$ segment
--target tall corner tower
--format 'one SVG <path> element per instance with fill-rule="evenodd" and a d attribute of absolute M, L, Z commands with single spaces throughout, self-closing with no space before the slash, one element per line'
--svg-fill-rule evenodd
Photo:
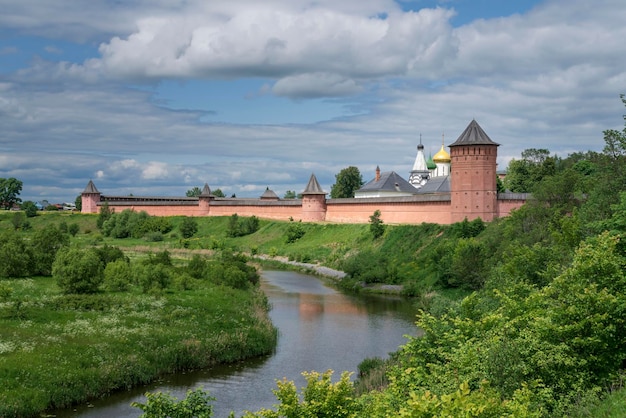
<path fill-rule="evenodd" d="M 305 189 L 302 193 L 302 221 L 317 222 L 326 220 L 326 199 L 325 197 L 327 193 L 322 190 L 314 174 L 312 174 L 308 183 Z"/>
<path fill-rule="evenodd" d="M 451 169 L 450 183 L 451 193 L 451 216 L 452 222 L 459 222 L 465 219 L 472 220 L 479 218 L 488 222 L 496 217 L 497 207 L 496 163 L 498 143 L 493 142 L 476 121 L 472 120 L 465 130 L 454 143 L 450 145 Z"/>
<path fill-rule="evenodd" d="M 81 213 L 98 213 L 98 208 L 97 204 L 101 201 L 101 194 L 96 187 L 94 183 L 90 180 L 85 188 L 81 194 Z"/>

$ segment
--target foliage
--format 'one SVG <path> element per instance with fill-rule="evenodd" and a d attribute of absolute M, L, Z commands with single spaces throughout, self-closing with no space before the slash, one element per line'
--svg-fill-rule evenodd
<path fill-rule="evenodd" d="M 122 250 L 118 247 L 105 244 L 103 246 L 94 248 L 94 250 L 98 256 L 103 268 L 107 266 L 110 263 L 118 260 L 122 260 L 128 262 L 129 260 Z"/>
<path fill-rule="evenodd" d="M 18 229 L 22 228 L 26 221 L 26 218 L 24 213 L 20 212 L 15 212 L 12 217 L 11 220 L 14 230 L 18 230 Z"/>
<path fill-rule="evenodd" d="M 105 202 L 100 206 L 99 213 L 97 220 L 97 228 L 102 230 L 105 223 L 110 219 L 114 212 L 110 207 L 109 208 L 108 202 Z"/>
<path fill-rule="evenodd" d="M 532 192 L 534 185 L 540 183 L 543 178 L 555 174 L 556 168 L 558 161 L 557 157 L 551 157 L 548 149 L 536 149 L 532 148 L 522 151 L 522 160 L 511 160 L 507 169 L 507 174 L 504 180 L 505 188 L 512 192 L 523 193 Z"/>
<path fill-rule="evenodd" d="M 104 269 L 97 252 L 91 249 L 70 248 L 66 247 L 59 250 L 52 266 L 52 275 L 56 280 L 58 285 L 65 294 L 75 294 L 93 293 L 97 292 L 104 279 Z"/>
<path fill-rule="evenodd" d="M 70 223 L 68 227 L 68 233 L 72 236 L 76 236 L 76 235 L 80 230 L 80 226 L 76 223 Z"/>
<path fill-rule="evenodd" d="M 128 237 L 140 238 L 154 232 L 159 232 L 162 234 L 168 233 L 174 227 L 168 218 L 162 217 L 149 216 L 145 211 L 137 212 L 127 209 L 119 213 L 114 213 L 110 215 L 109 219 L 104 222 L 102 226 L 103 235 L 118 238 L 130 238 Z"/>
<path fill-rule="evenodd" d="M 296 199 L 297 197 L 297 196 L 296 192 L 291 190 L 287 190 L 284 195 L 284 199 Z"/>
<path fill-rule="evenodd" d="M 246 217 L 240 219 L 237 214 L 233 214 L 229 220 L 228 232 L 227 233 L 229 237 L 238 237 L 247 235 L 251 234 L 255 232 L 259 229 L 259 220 L 256 216 Z"/>
<path fill-rule="evenodd" d="M 285 379 L 277 382 L 278 389 L 273 392 L 280 403 L 275 411 L 266 409 L 262 409 L 255 413 L 245 413 L 244 418 L 278 418 L 282 417 L 289 418 L 301 418 L 305 417 L 316 418 L 328 418 L 357 417 L 353 386 L 348 372 L 343 372 L 339 381 L 334 384 L 331 379 L 333 371 L 329 370 L 323 373 L 313 372 L 304 372 L 303 375 L 307 382 L 307 386 L 302 389 L 302 401 L 299 397 L 294 383 Z"/>
<path fill-rule="evenodd" d="M 201 195 L 202 194 L 202 190 L 198 187 L 196 186 L 191 189 L 187 190 L 186 195 L 188 197 L 196 197 Z"/>
<path fill-rule="evenodd" d="M 306 231 L 301 221 L 296 222 L 290 222 L 286 232 L 285 243 L 293 243 L 295 242 L 304 236 Z"/>
<path fill-rule="evenodd" d="M 173 396 L 160 392 L 154 393 L 146 392 L 146 403 L 142 404 L 134 401 L 131 406 L 141 409 L 143 413 L 139 418 L 209 418 L 213 416 L 213 409 L 211 403 L 216 400 L 207 393 L 201 389 L 197 389 L 188 391 L 185 398 L 179 401 Z"/>
<path fill-rule="evenodd" d="M 375 210 L 373 214 L 369 217 L 370 231 L 375 239 L 381 237 L 384 233 L 385 227 L 381 218 L 381 214 L 380 210 Z"/>
<path fill-rule="evenodd" d="M 179 229 L 184 239 L 185 238 L 190 238 L 194 236 L 198 230 L 198 224 L 196 220 L 192 217 L 184 217 L 180 225 L 179 224 Z"/>
<path fill-rule="evenodd" d="M 224 192 L 219 188 L 215 190 L 212 193 L 213 196 L 221 198 L 224 198 L 225 196 Z"/>
<path fill-rule="evenodd" d="M 28 276 L 31 272 L 32 256 L 32 250 L 18 233 L 8 230 L 0 234 L 0 261 L 0 277 L 11 278 Z"/>
<path fill-rule="evenodd" d="M 75 199 L 74 203 L 77 211 L 80 212 L 82 209 L 82 195 L 79 194 Z"/>
<path fill-rule="evenodd" d="M 37 214 L 37 207 L 34 202 L 33 202 L 29 200 L 24 202 L 20 205 L 21 210 L 23 210 L 26 216 L 26 217 L 31 218 L 36 216 Z"/>
<path fill-rule="evenodd" d="M 129 262 L 125 260 L 120 259 L 106 264 L 104 271 L 104 288 L 110 291 L 125 291 L 129 289 L 133 279 L 133 270 Z"/>
<path fill-rule="evenodd" d="M 49 225 L 34 232 L 31 245 L 33 256 L 34 266 L 33 270 L 34 274 L 43 275 L 51 275 L 53 263 L 59 250 L 69 245 L 69 238 L 67 234 L 62 233 L 60 229 L 53 225 Z"/>
<path fill-rule="evenodd" d="M 22 190 L 23 182 L 15 178 L 11 177 L 12 178 L 0 178 L 0 206 L 7 210 L 12 208 L 14 205 L 18 204 L 22 201 L 18 196 Z"/>
<path fill-rule="evenodd" d="M 354 192 L 360 188 L 364 183 L 362 176 L 358 168 L 353 166 L 342 169 L 335 177 L 337 181 L 331 187 L 331 198 L 350 198 L 354 197 Z"/>

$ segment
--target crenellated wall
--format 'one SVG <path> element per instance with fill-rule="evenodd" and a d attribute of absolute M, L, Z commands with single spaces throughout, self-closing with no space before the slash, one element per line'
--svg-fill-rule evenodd
<path fill-rule="evenodd" d="M 311 207 L 304 206 L 304 200 L 289 200 L 267 201 L 259 199 L 240 199 L 214 198 L 210 200 L 197 199 L 168 199 L 151 203 L 150 198 L 128 198 L 124 201 L 108 200 L 107 196 L 102 196 L 98 208 L 106 201 L 111 209 L 118 213 L 126 209 L 137 211 L 144 211 L 153 216 L 230 216 L 234 214 L 241 216 L 256 216 L 263 219 L 282 220 L 301 220 L 305 222 L 360 223 L 368 223 L 372 214 L 378 209 L 381 213 L 381 219 L 388 224 L 415 224 L 426 223 L 449 224 L 453 223 L 450 194 L 433 194 L 412 196 L 359 199 L 326 199 L 322 205 L 320 198 L 307 202 Z M 527 195 L 506 193 L 498 196 L 496 217 L 507 216 L 526 202 Z M 90 212 L 97 213 L 98 209 Z"/>

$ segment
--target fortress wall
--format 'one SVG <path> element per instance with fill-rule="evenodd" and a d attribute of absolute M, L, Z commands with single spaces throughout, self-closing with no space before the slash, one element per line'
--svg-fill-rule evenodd
<path fill-rule="evenodd" d="M 152 216 L 205 216 L 207 212 L 202 210 L 198 205 L 175 205 L 173 204 L 169 205 L 123 204 L 115 204 L 109 203 L 109 208 L 117 213 L 121 212 L 128 209 L 138 212 L 144 211 Z"/>
<path fill-rule="evenodd" d="M 231 216 L 235 214 L 246 217 L 255 216 L 259 218 L 275 220 L 281 220 L 286 221 L 290 219 L 300 219 L 302 212 L 301 201 L 283 201 L 267 202 L 256 200 L 251 202 L 247 201 L 212 201 L 210 205 L 209 216 Z"/>
<path fill-rule="evenodd" d="M 381 213 L 381 219 L 387 224 L 418 224 L 423 222 L 445 224 L 451 224 L 450 205 L 450 200 L 422 200 L 394 198 L 383 198 L 379 199 L 336 199 L 327 201 L 327 208 L 326 221 L 341 223 L 368 223 L 372 214 L 378 209 Z"/>
<path fill-rule="evenodd" d="M 519 193 L 515 194 L 511 193 L 502 193 L 498 195 L 497 206 L 497 217 L 505 217 L 510 215 L 511 211 L 520 208 L 524 204 L 525 204 L 530 194 L 523 193 Z"/>

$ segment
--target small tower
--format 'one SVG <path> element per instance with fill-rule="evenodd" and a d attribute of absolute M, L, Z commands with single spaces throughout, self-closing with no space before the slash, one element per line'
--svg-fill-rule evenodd
<path fill-rule="evenodd" d="M 85 188 L 81 194 L 81 213 L 98 213 L 98 204 L 101 199 L 101 194 L 96 187 L 94 183 L 90 180 Z"/>
<path fill-rule="evenodd" d="M 411 172 L 410 171 L 409 182 L 416 188 L 420 188 L 425 185 L 429 178 L 430 178 L 430 174 L 424 154 L 424 147 L 422 143 L 421 134 L 420 135 L 420 142 L 417 148 L 417 153 L 413 168 Z"/>
<path fill-rule="evenodd" d="M 498 143 L 493 142 L 476 121 L 472 120 L 465 130 L 454 143 L 450 145 L 451 153 L 451 190 L 452 222 L 460 222 L 465 218 L 472 220 L 480 217 L 484 221 L 492 221 L 496 215 L 497 208 L 496 164 Z"/>
<path fill-rule="evenodd" d="M 325 196 L 327 193 L 322 190 L 314 174 L 312 174 L 308 183 L 305 189 L 302 193 L 302 220 L 308 222 L 312 221 L 315 222 L 324 221 L 326 216 L 326 200 Z"/>
<path fill-rule="evenodd" d="M 432 174 L 433 177 L 440 177 L 449 176 L 450 172 L 451 157 L 445 149 L 444 140 L 444 134 L 442 134 L 442 143 L 440 151 L 436 153 L 433 157 L 433 161 L 436 166 Z"/>
<path fill-rule="evenodd" d="M 199 205 L 200 215 L 208 215 L 210 211 L 210 201 L 214 199 L 214 197 L 211 193 L 210 188 L 206 182 L 201 193 L 198 197 L 199 201 Z"/>

